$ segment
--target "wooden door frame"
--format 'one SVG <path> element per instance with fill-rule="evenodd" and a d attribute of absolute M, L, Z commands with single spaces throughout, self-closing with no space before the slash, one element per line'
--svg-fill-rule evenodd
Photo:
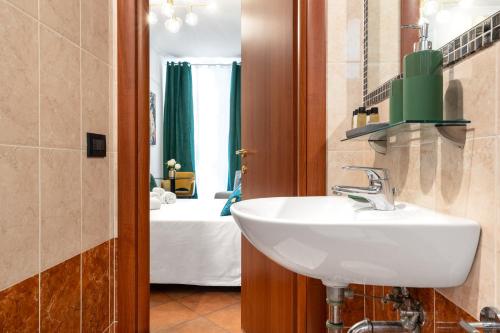
<path fill-rule="evenodd" d="M 149 8 L 149 0 L 117 0 L 118 46 L 118 173 L 117 177 L 118 191 L 118 267 L 117 286 L 118 332 L 149 332 L 149 144 L 149 31 L 146 18 Z M 326 0 L 295 0 L 298 10 L 296 27 L 297 31 L 297 87 L 298 150 L 296 156 L 306 163 L 299 163 L 298 176 L 298 195 L 326 195 L 326 11 Z M 297 333 L 315 333 L 323 330 L 326 313 L 324 289 L 319 281 L 300 276 L 297 280 Z"/>
<path fill-rule="evenodd" d="M 146 19 L 149 8 L 149 0 L 117 0 L 118 83 L 118 175 L 116 180 L 118 187 L 118 272 L 117 282 L 118 332 L 149 332 L 149 148 L 149 30 Z"/>

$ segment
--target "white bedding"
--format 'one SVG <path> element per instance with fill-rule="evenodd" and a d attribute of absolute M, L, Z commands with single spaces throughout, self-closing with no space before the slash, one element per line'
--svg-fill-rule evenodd
<path fill-rule="evenodd" d="M 241 235 L 239 229 L 231 216 L 220 217 L 220 213 L 226 201 L 222 199 L 205 200 L 187 199 L 178 199 L 176 203 L 168 205 L 163 204 L 160 210 L 150 210 L 150 244 L 151 248 L 150 259 L 150 277 L 151 283 L 173 284 L 184 284 L 210 286 L 241 286 Z"/>

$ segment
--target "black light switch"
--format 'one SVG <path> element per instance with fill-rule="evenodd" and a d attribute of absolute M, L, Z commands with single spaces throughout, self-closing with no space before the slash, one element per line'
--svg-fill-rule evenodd
<path fill-rule="evenodd" d="M 101 134 L 89 133 L 87 133 L 87 157 L 101 157 L 101 158 L 106 156 L 106 136 Z"/>

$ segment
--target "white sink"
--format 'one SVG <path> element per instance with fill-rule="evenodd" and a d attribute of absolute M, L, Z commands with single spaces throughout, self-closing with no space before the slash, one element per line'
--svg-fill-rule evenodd
<path fill-rule="evenodd" d="M 290 270 L 300 274 L 320 279 L 328 287 L 343 287 L 350 283 L 431 288 L 459 286 L 464 282 L 470 270 L 479 240 L 480 226 L 474 221 L 442 214 L 410 204 L 398 203 L 395 211 L 377 211 L 345 197 L 300 197 L 266 198 L 243 201 L 233 205 L 231 211 L 237 223 L 245 236 L 255 247 L 274 261 Z"/>

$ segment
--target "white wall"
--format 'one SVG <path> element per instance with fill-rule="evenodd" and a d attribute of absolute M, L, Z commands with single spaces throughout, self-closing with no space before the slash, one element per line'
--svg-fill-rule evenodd
<path fill-rule="evenodd" d="M 163 156 L 161 146 L 163 138 L 163 111 L 162 66 L 162 59 L 159 53 L 154 49 L 150 47 L 150 91 L 156 94 L 156 122 L 157 138 L 156 145 L 150 147 L 150 173 L 157 179 L 163 178 L 163 173 L 162 166 Z"/>

